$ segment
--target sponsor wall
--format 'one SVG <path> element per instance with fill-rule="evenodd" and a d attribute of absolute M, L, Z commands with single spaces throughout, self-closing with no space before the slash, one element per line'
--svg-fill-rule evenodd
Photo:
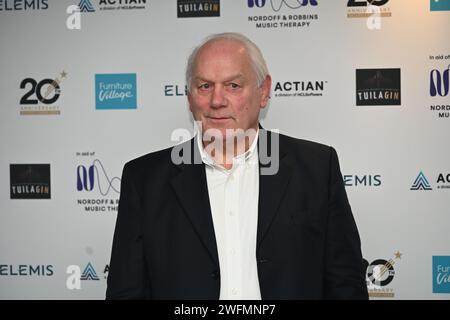
<path fill-rule="evenodd" d="M 1 59 L 0 96 L 0 299 L 103 299 L 120 188 L 121 169 L 127 160 L 179 143 L 179 138 L 170 136 L 177 127 L 192 130 L 193 124 L 186 101 L 184 74 L 186 59 L 192 48 L 210 33 L 235 31 L 244 33 L 257 43 L 265 55 L 273 80 L 271 105 L 261 116 L 261 124 L 267 129 L 279 129 L 282 133 L 331 145 L 338 150 L 344 180 L 361 236 L 363 254 L 368 263 L 367 282 L 371 299 L 450 299 L 450 287 L 450 150 L 447 143 L 450 137 L 449 73 L 450 69 L 450 0 L 232 0 L 140 0 L 13 0 L 1 0 L 0 8 Z"/>

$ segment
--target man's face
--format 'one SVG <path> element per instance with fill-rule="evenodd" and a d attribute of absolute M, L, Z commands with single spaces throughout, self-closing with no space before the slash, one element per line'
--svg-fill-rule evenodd
<path fill-rule="evenodd" d="M 220 39 L 206 44 L 199 52 L 193 69 L 192 84 L 188 97 L 190 108 L 196 121 L 202 121 L 203 131 L 210 129 L 219 129 L 225 138 L 226 129 L 257 129 L 260 109 L 266 106 L 270 93 L 271 79 L 269 75 L 258 89 L 255 74 L 250 64 L 250 60 L 244 46 L 237 41 Z"/>

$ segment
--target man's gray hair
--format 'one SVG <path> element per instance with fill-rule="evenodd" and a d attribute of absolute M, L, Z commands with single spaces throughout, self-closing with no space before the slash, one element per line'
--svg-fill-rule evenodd
<path fill-rule="evenodd" d="M 245 36 L 239 33 L 221 33 L 211 35 L 204 39 L 201 44 L 194 48 L 188 59 L 186 70 L 186 83 L 188 91 L 192 90 L 191 89 L 193 72 L 198 54 L 201 48 L 210 42 L 223 39 L 236 41 L 240 43 L 245 47 L 250 60 L 251 66 L 255 73 L 256 82 L 259 88 L 268 74 L 269 74 L 267 66 L 263 56 L 258 46 Z"/>

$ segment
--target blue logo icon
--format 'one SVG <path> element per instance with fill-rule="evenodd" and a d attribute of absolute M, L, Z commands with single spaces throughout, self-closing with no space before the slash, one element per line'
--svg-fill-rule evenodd
<path fill-rule="evenodd" d="M 278 12 L 283 6 L 284 5 L 289 8 L 292 9 L 297 9 L 301 7 L 306 6 L 309 4 L 312 6 L 316 6 L 318 5 L 317 0 L 297 0 L 297 4 L 293 5 L 289 4 L 286 0 L 269 0 L 271 4 L 273 11 Z M 248 0 L 248 7 L 251 8 L 256 7 L 261 8 L 265 6 L 266 4 L 266 0 Z"/>
<path fill-rule="evenodd" d="M 433 293 L 450 293 L 450 256 L 432 256 L 433 270 Z"/>
<path fill-rule="evenodd" d="M 437 95 L 443 97 L 448 95 L 449 91 L 450 74 L 449 73 L 450 69 L 450 65 L 449 64 L 448 68 L 441 73 L 438 69 L 433 69 L 430 73 L 430 94 L 433 98 Z"/>
<path fill-rule="evenodd" d="M 97 180 L 97 184 L 99 191 L 102 196 L 106 196 L 111 190 L 115 191 L 116 193 L 120 193 L 120 185 L 121 179 L 117 177 L 108 178 L 109 177 L 101 161 L 97 159 L 95 159 L 92 164 L 87 168 L 83 165 L 79 165 L 77 168 L 77 191 L 90 191 L 94 190 L 95 180 Z M 100 179 L 100 172 L 101 174 L 102 179 Z"/>
<path fill-rule="evenodd" d="M 96 109 L 137 109 L 137 104 L 136 73 L 130 74 L 95 74 L 96 98 Z"/>
<path fill-rule="evenodd" d="M 80 279 L 83 280 L 99 280 L 99 278 L 96 273 L 95 270 L 90 262 L 89 262 L 82 274 Z"/>
<path fill-rule="evenodd" d="M 432 190 L 432 189 L 427 179 L 423 173 L 421 171 L 415 180 L 410 190 Z"/>
<path fill-rule="evenodd" d="M 430 0 L 430 10 L 433 11 L 450 11 L 450 0 Z"/>
<path fill-rule="evenodd" d="M 95 12 L 95 10 L 90 1 L 91 0 L 81 0 L 79 4 L 80 12 Z"/>

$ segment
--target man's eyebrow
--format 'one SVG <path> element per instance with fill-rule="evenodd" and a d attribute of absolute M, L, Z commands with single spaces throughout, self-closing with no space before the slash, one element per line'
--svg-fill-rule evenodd
<path fill-rule="evenodd" d="M 245 78 L 243 74 L 238 74 L 233 76 L 232 76 L 226 79 L 224 82 L 226 82 L 239 79 L 245 79 Z"/>
<path fill-rule="evenodd" d="M 244 75 L 242 74 L 239 74 L 231 76 L 227 78 L 221 82 L 228 82 L 234 80 L 241 79 L 245 79 Z M 214 82 L 210 80 L 209 81 L 206 77 L 198 76 L 197 76 L 193 79 L 196 81 L 201 81 L 210 82 Z"/>

